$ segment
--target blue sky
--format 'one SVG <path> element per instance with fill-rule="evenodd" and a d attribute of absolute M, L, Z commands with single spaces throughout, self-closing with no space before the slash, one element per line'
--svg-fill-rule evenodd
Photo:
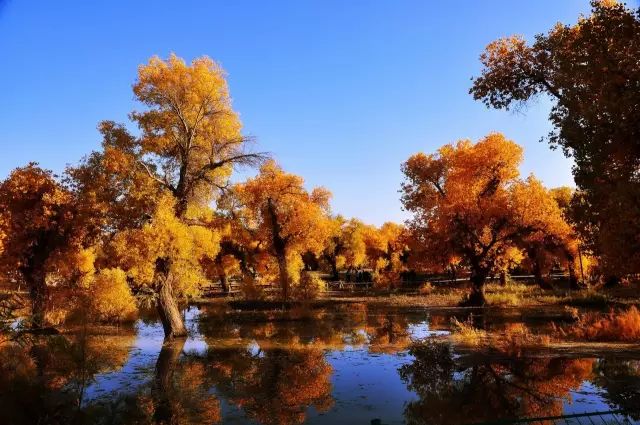
<path fill-rule="evenodd" d="M 575 22 L 579 14 L 589 12 L 588 0 L 388 1 L 153 1 L 34 1 L 0 0 L 0 179 L 12 169 L 33 160 L 57 172 L 100 145 L 96 124 L 105 119 L 126 122 L 128 113 L 136 107 L 131 90 L 138 66 L 154 54 L 166 57 L 172 51 L 188 60 L 207 54 L 226 68 L 235 109 L 240 113 L 245 133 L 256 137 L 259 150 L 270 151 L 286 170 L 302 175 L 310 186 L 323 185 L 333 191 L 333 212 L 358 217 L 375 224 L 407 218 L 401 210 L 398 191 L 402 178 L 399 164 L 416 151 L 432 152 L 443 144 L 463 138 L 477 139 L 491 131 L 501 131 L 525 147 L 524 175 L 533 172 L 549 186 L 571 184 L 570 161 L 538 140 L 550 131 L 547 119 L 549 103 L 543 98 L 519 113 L 488 110 L 468 94 L 471 78 L 480 72 L 478 57 L 486 44 L 502 35 L 521 34 L 529 39 L 558 22 Z"/>

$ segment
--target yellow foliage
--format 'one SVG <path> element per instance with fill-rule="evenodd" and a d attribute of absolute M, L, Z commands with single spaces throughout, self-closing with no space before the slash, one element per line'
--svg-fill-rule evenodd
<path fill-rule="evenodd" d="M 293 289 L 293 299 L 304 301 L 317 299 L 321 293 L 325 291 L 325 283 L 316 272 L 303 272 L 299 282 Z"/>
<path fill-rule="evenodd" d="M 170 196 L 164 196 L 158 201 L 158 205 L 152 219 L 140 229 L 131 229 L 119 232 L 108 247 L 116 262 L 126 272 L 136 285 L 144 285 L 153 286 L 156 270 L 156 261 L 160 258 L 169 259 L 172 273 L 179 277 L 174 285 L 173 290 L 180 296 L 195 296 L 199 294 L 200 284 L 206 280 L 200 261 L 205 256 L 214 258 L 219 249 L 219 234 L 214 230 L 208 227 L 196 225 L 189 225 L 175 215 L 175 200 Z"/>
<path fill-rule="evenodd" d="M 115 268 L 113 269 L 103 269 L 98 272 L 90 284 L 90 294 L 88 298 L 88 302 L 90 307 L 91 317 L 101 321 L 111 321 L 118 322 L 130 320 L 134 318 L 137 311 L 136 303 L 127 281 L 125 272 L 120 269 Z"/>
<path fill-rule="evenodd" d="M 328 218 L 330 193 L 325 188 L 315 188 L 310 192 L 305 189 L 303 179 L 298 176 L 286 173 L 273 161 L 268 161 L 261 167 L 259 175 L 233 187 L 233 195 L 240 206 L 238 216 L 243 226 L 264 249 L 258 254 L 258 267 L 272 276 L 278 272 L 281 286 L 286 291 L 291 283 L 296 284 L 303 264 L 301 256 L 304 252 L 319 254 L 324 248 L 331 231 L 331 223 Z M 272 267 L 275 258 L 277 267 Z M 265 254 L 273 258 L 265 258 Z"/>

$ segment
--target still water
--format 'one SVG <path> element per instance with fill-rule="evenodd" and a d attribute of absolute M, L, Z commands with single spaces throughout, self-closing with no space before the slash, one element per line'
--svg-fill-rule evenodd
<path fill-rule="evenodd" d="M 450 314 L 426 310 L 374 308 L 357 303 L 313 311 L 267 312 L 242 312 L 214 306 L 190 307 L 184 312 L 192 336 L 187 340 L 164 345 L 161 325 L 150 313 L 130 328 L 81 328 L 61 336 L 43 338 L 17 346 L 0 347 L 0 424 L 226 423 L 231 424 L 458 424 L 481 423 L 503 418 L 540 417 L 596 411 L 627 410 L 617 418 L 639 424 L 640 392 L 640 359 L 609 355 L 599 358 L 583 358 L 577 353 L 559 355 L 489 355 L 455 347 L 447 341 Z"/>

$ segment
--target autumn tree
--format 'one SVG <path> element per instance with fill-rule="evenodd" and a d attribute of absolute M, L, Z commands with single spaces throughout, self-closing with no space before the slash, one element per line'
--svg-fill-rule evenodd
<path fill-rule="evenodd" d="M 274 161 L 268 161 L 261 167 L 259 175 L 236 186 L 233 191 L 243 208 L 242 218 L 244 226 L 250 229 L 269 255 L 277 262 L 279 282 L 284 300 L 289 299 L 291 283 L 297 283 L 302 265 L 301 255 L 308 250 L 317 254 L 321 252 L 329 235 L 328 217 L 330 192 L 323 188 L 316 188 L 309 192 L 304 187 L 304 182 L 301 177 L 284 172 Z"/>
<path fill-rule="evenodd" d="M 400 274 L 403 270 L 408 247 L 406 245 L 403 236 L 404 229 L 403 226 L 392 222 L 387 222 L 378 228 L 374 226 L 366 226 L 363 230 L 363 238 L 365 246 L 366 258 L 367 265 L 373 270 L 373 277 L 374 283 L 386 287 L 397 283 L 400 278 Z"/>
<path fill-rule="evenodd" d="M 418 153 L 409 158 L 402 166 L 406 179 L 402 186 L 402 201 L 405 209 L 414 215 L 408 224 L 412 237 L 426 255 L 433 252 L 436 257 L 462 258 L 471 271 L 472 290 L 468 303 L 481 306 L 485 303 L 484 288 L 487 278 L 500 270 L 507 255 L 512 255 L 513 248 L 521 248 L 524 241 L 539 233 L 545 235 L 552 231 L 547 214 L 560 214 L 557 204 L 554 211 L 547 203 L 541 204 L 527 201 L 529 194 L 543 194 L 532 190 L 540 184 L 533 178 L 524 181 L 519 178 L 518 166 L 522 160 L 522 148 L 499 133 L 493 133 L 475 143 L 465 140 L 443 146 L 434 154 Z"/>
<path fill-rule="evenodd" d="M 581 17 L 575 25 L 556 24 L 547 34 L 538 35 L 532 44 L 517 36 L 500 39 L 489 44 L 480 58 L 483 66 L 482 75 L 475 79 L 471 91 L 475 99 L 482 100 L 487 106 L 502 109 L 517 107 L 540 94 L 546 94 L 554 102 L 549 117 L 554 128 L 548 137 L 551 147 L 561 147 L 565 155 L 574 159 L 573 172 L 578 191 L 573 201 L 573 218 L 587 247 L 601 258 L 601 265 L 607 274 L 618 276 L 640 271 L 640 146 L 640 110 L 637 106 L 640 100 L 640 65 L 636 59 L 640 54 L 640 12 L 628 9 L 621 2 L 593 0 L 591 16 Z"/>
<path fill-rule="evenodd" d="M 524 235 L 518 242 L 518 247 L 523 249 L 526 254 L 537 283 L 546 287 L 550 285 L 543 277 L 543 271 L 549 271 L 556 261 L 566 267 L 569 275 L 569 283 L 574 289 L 578 289 L 575 266 L 578 244 L 572 228 L 565 219 L 560 204 L 557 200 L 558 192 L 553 192 L 545 188 L 540 181 L 531 176 L 524 181 L 516 183 L 512 190 L 514 198 L 518 200 L 514 205 L 517 215 L 521 217 L 525 223 L 537 223 L 537 225 Z"/>
<path fill-rule="evenodd" d="M 241 135 L 241 124 L 232 106 L 223 70 L 208 57 L 197 58 L 189 65 L 173 54 L 166 61 L 153 56 L 147 65 L 140 66 L 133 89 L 136 99 L 146 106 L 145 110 L 132 112 L 131 117 L 141 130 L 140 137 L 131 136 L 123 126 L 108 122 L 100 124 L 104 139 L 102 152 L 94 153 L 82 164 L 69 172 L 79 192 L 89 200 L 103 206 L 104 230 L 106 234 L 115 234 L 105 249 L 111 254 L 107 258 L 126 271 L 133 284 L 150 290 L 156 295 L 157 305 L 167 338 L 186 335 L 186 331 L 175 298 L 196 294 L 199 280 L 204 277 L 200 261 L 203 256 L 216 256 L 220 237 L 215 228 L 210 203 L 226 185 L 234 166 L 256 164 L 263 155 L 247 152 L 247 139 Z"/>
<path fill-rule="evenodd" d="M 364 240 L 364 231 L 365 225 L 360 221 L 356 219 L 347 220 L 341 216 L 337 216 L 330 219 L 329 226 L 330 235 L 321 256 L 328 265 L 334 280 L 339 280 L 339 270 L 351 270 L 360 267 L 365 264 L 366 258 L 366 246 Z"/>
<path fill-rule="evenodd" d="M 50 298 L 50 287 L 55 284 L 58 288 L 74 282 L 81 277 L 81 266 L 86 254 L 85 248 L 93 236 L 93 224 L 74 194 L 62 185 L 50 171 L 42 169 L 32 162 L 25 167 L 15 169 L 0 185 L 0 272 L 7 280 L 26 285 L 29 291 L 32 309 L 32 325 L 38 328 L 46 325 L 46 313 Z"/>

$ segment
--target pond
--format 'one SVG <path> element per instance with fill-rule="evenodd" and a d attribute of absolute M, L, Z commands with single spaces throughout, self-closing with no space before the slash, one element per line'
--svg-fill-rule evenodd
<path fill-rule="evenodd" d="M 0 424 L 98 423 L 361 424 L 473 424 L 505 419 L 559 416 L 586 412 L 625 411 L 615 416 L 582 418 L 582 423 L 601 423 L 615 419 L 640 424 L 640 357 L 625 355 L 582 356 L 578 353 L 499 355 L 483 353 L 451 344 L 447 337 L 451 312 L 434 310 L 373 307 L 362 304 L 348 304 L 312 310 L 245 312 L 214 305 L 187 308 L 184 312 L 191 334 L 189 339 L 163 345 L 162 327 L 152 314 L 145 314 L 132 328 L 80 328 L 63 335 L 37 339 L 18 346 L 0 346 Z M 488 317 L 486 327 L 499 326 L 506 318 L 494 322 Z M 525 319 L 534 327 L 534 318 Z M 511 320 L 523 320 L 517 314 Z"/>

